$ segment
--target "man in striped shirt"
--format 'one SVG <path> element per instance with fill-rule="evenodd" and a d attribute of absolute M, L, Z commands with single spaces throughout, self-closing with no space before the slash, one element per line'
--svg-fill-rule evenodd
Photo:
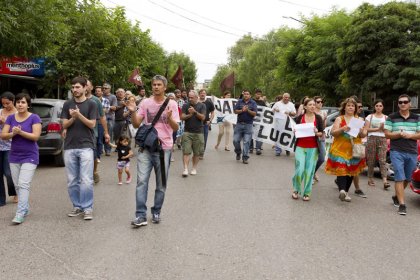
<path fill-rule="evenodd" d="M 418 152 L 417 142 L 420 138 L 420 116 L 414 113 L 410 112 L 411 100 L 410 96 L 403 94 L 398 97 L 398 103 L 399 111 L 391 114 L 386 121 L 385 124 L 384 130 L 386 138 L 390 139 L 390 156 L 392 164 L 394 168 L 395 192 L 395 196 L 392 197 L 394 206 L 399 207 L 398 213 L 401 215 L 406 215 L 406 207 L 404 197 L 404 191 L 411 179 L 412 174 L 416 167 Z"/>

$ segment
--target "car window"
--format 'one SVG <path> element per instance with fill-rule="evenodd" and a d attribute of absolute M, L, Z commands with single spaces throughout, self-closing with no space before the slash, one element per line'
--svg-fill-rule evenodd
<path fill-rule="evenodd" d="M 32 104 L 31 108 L 30 109 L 31 112 L 36 114 L 41 118 L 51 118 L 51 116 L 52 106 L 44 104 Z"/>

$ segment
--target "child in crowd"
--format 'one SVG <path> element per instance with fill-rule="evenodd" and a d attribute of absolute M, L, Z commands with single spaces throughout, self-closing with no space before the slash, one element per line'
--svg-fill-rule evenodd
<path fill-rule="evenodd" d="M 118 168 L 118 185 L 122 185 L 122 177 L 123 169 L 127 175 L 126 183 L 129 184 L 131 181 L 131 176 L 129 168 L 130 164 L 130 159 L 133 155 L 133 153 L 130 146 L 130 137 L 124 134 L 119 137 L 118 142 L 118 146 L 117 144 L 116 150 L 118 153 L 117 170 Z"/>

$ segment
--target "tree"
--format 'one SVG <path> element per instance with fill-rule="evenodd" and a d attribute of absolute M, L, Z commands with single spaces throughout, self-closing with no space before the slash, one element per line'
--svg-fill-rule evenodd
<path fill-rule="evenodd" d="M 367 4 L 363 4 L 354 12 L 352 21 L 343 42 L 343 46 L 339 51 L 339 61 L 342 68 L 341 83 L 349 93 L 353 93 L 365 96 L 369 93 L 376 93 L 376 98 L 390 99 L 402 93 L 407 93 L 415 95 L 420 93 L 420 49 L 419 45 L 420 39 L 420 6 L 399 2 L 390 2 L 384 5 L 374 6 Z"/>
<path fill-rule="evenodd" d="M 197 71 L 195 63 L 185 54 L 183 53 L 172 52 L 167 56 L 166 61 L 166 67 L 168 75 L 169 80 L 175 73 L 179 65 L 181 65 L 183 70 L 184 83 L 186 88 L 189 89 L 193 88 L 196 80 Z M 168 90 L 174 90 L 175 86 L 170 82 L 170 85 L 168 86 Z"/>
<path fill-rule="evenodd" d="M 282 83 L 284 88 L 289 88 L 289 92 L 293 93 L 294 97 L 299 99 L 306 95 L 311 96 L 320 95 L 324 96 L 331 105 L 336 105 L 337 101 L 342 98 L 342 91 L 340 87 L 340 81 L 339 77 L 342 71 L 338 63 L 337 54 L 337 49 L 341 47 L 343 39 L 346 33 L 348 24 L 351 18 L 345 11 L 333 11 L 329 15 L 322 17 L 314 16 L 309 19 L 303 19 L 305 24 L 302 30 L 293 32 L 294 37 L 290 37 L 289 44 L 278 50 L 278 57 L 280 61 L 278 76 Z"/>

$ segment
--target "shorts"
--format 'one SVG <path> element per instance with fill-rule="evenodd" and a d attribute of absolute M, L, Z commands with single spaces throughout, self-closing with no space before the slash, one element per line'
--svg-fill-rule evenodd
<path fill-rule="evenodd" d="M 410 153 L 391 150 L 390 153 L 391 162 L 394 169 L 394 181 L 398 182 L 405 181 L 411 181 L 412 175 L 415 169 L 416 169 L 417 161 L 417 154 Z"/>
<path fill-rule="evenodd" d="M 202 133 L 196 133 L 184 132 L 184 133 L 182 137 L 182 144 L 183 154 L 188 155 L 192 153 L 196 156 L 198 156 L 204 152 L 204 134 Z"/>
<path fill-rule="evenodd" d="M 122 169 L 127 168 L 127 170 L 130 166 L 130 162 L 128 161 L 118 161 L 117 164 L 117 169 L 121 170 Z"/>

